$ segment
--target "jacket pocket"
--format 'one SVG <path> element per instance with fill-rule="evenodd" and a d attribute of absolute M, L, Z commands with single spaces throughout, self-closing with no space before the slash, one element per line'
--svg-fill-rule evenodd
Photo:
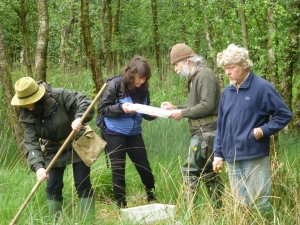
<path fill-rule="evenodd" d="M 248 140 L 250 140 L 252 142 L 256 142 L 257 141 L 254 135 L 254 129 L 251 129 L 251 130 L 248 135 Z"/>

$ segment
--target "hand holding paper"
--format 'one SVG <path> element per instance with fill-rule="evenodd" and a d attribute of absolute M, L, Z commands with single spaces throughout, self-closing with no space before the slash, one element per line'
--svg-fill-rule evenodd
<path fill-rule="evenodd" d="M 162 102 L 161 105 L 162 110 L 163 109 L 170 110 L 177 109 L 177 107 L 169 102 Z"/>
<path fill-rule="evenodd" d="M 126 103 L 125 102 L 122 106 L 123 111 L 126 113 L 135 113 L 137 110 L 137 106 L 134 106 L 137 104 Z"/>

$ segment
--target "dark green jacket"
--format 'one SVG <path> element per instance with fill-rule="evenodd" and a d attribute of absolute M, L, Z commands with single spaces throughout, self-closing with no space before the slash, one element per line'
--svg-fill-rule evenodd
<path fill-rule="evenodd" d="M 218 114 L 218 109 L 220 97 L 221 93 L 219 84 L 218 79 L 211 69 L 206 68 L 196 72 L 189 77 L 188 85 L 189 84 L 188 100 L 188 104 L 185 106 L 177 106 L 182 109 L 183 118 L 194 119 L 200 119 Z M 190 125 L 189 129 L 192 135 L 196 133 L 201 132 L 200 128 L 204 131 L 202 132 L 216 130 L 217 122 L 211 123 L 206 124 L 201 127 L 194 127 Z"/>
<path fill-rule="evenodd" d="M 21 108 L 19 120 L 22 124 L 24 128 L 24 136 L 25 154 L 30 168 L 34 171 L 41 166 L 47 167 L 61 146 L 60 142 L 62 143 L 69 135 L 72 131 L 71 123 L 77 118 L 81 118 L 91 103 L 90 99 L 81 93 L 59 88 L 52 88 L 50 93 L 45 93 L 44 97 L 42 98 L 44 102 L 44 108 L 43 119 L 40 123 L 36 118 L 33 117 L 32 112 L 25 108 Z M 72 163 L 82 161 L 72 148 L 71 142 L 67 147 L 60 156 L 53 167 L 60 167 Z M 94 115 L 94 110 L 92 110 L 86 118 L 85 123 L 91 120 Z M 45 144 L 46 153 L 42 152 L 41 146 L 39 140 L 41 139 L 42 144 Z M 78 136 L 82 134 L 84 125 L 83 125 L 81 131 L 77 134 Z"/>

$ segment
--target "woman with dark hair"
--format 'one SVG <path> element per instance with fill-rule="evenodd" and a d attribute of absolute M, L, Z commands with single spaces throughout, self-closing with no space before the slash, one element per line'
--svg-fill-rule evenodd
<path fill-rule="evenodd" d="M 111 162 L 112 178 L 114 195 L 116 200 L 117 206 L 122 208 L 127 206 L 125 188 L 125 176 L 126 152 L 135 166 L 140 176 L 146 192 L 148 202 L 155 201 L 154 190 L 154 179 L 147 156 L 145 146 L 141 132 L 141 128 L 142 118 L 149 120 L 156 118 L 145 114 L 137 113 L 131 105 L 135 103 L 149 105 L 150 101 L 148 88 L 149 84 L 148 82 L 151 76 L 151 69 L 149 64 L 142 56 L 135 56 L 123 70 L 122 74 L 114 77 L 110 80 L 107 88 L 101 98 L 98 107 L 98 116 L 96 122 L 99 127 L 101 127 L 103 135 L 107 143 L 107 151 Z"/>
<path fill-rule="evenodd" d="M 23 126 L 24 130 L 24 136 L 25 154 L 29 167 L 35 172 L 39 183 L 47 179 L 47 185 L 46 189 L 47 195 L 47 202 L 50 215 L 58 219 L 59 213 L 62 212 L 63 198 L 62 191 L 64 186 L 63 179 L 64 172 L 67 165 L 72 164 L 74 181 L 78 197 L 80 198 L 80 203 L 83 214 L 94 220 L 95 212 L 95 205 L 94 192 L 90 180 L 90 168 L 84 164 L 72 147 L 72 143 L 69 143 L 66 148 L 52 166 L 47 174 L 46 169 L 61 147 L 64 141 L 69 135 L 73 129 L 78 131 L 76 138 L 80 137 L 84 131 L 84 124 L 81 123 L 81 118 L 91 103 L 91 99 L 78 92 L 68 90 L 61 88 L 51 88 L 46 82 L 37 82 L 30 77 L 24 77 L 15 82 L 15 89 L 16 93 L 12 99 L 10 104 L 20 107 L 20 113 L 19 120 Z M 94 114 L 94 110 L 91 110 L 84 122 L 85 123 L 93 119 Z"/>

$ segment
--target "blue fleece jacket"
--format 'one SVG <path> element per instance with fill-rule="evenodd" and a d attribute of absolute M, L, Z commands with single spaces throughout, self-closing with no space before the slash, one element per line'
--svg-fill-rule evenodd
<path fill-rule="evenodd" d="M 216 137 L 214 143 L 214 147 L 215 151 L 214 156 L 223 158 L 228 162 L 232 162 L 236 160 L 242 160 L 258 158 L 269 155 L 270 147 L 270 136 L 273 135 L 282 129 L 288 124 L 292 117 L 291 112 L 282 99 L 271 84 L 251 71 L 250 74 L 237 90 L 235 86 L 229 85 L 225 88 L 222 94 L 219 106 L 218 117 L 218 124 Z M 253 128 L 260 127 L 263 132 L 263 138 L 256 140 L 253 133 Z"/>

